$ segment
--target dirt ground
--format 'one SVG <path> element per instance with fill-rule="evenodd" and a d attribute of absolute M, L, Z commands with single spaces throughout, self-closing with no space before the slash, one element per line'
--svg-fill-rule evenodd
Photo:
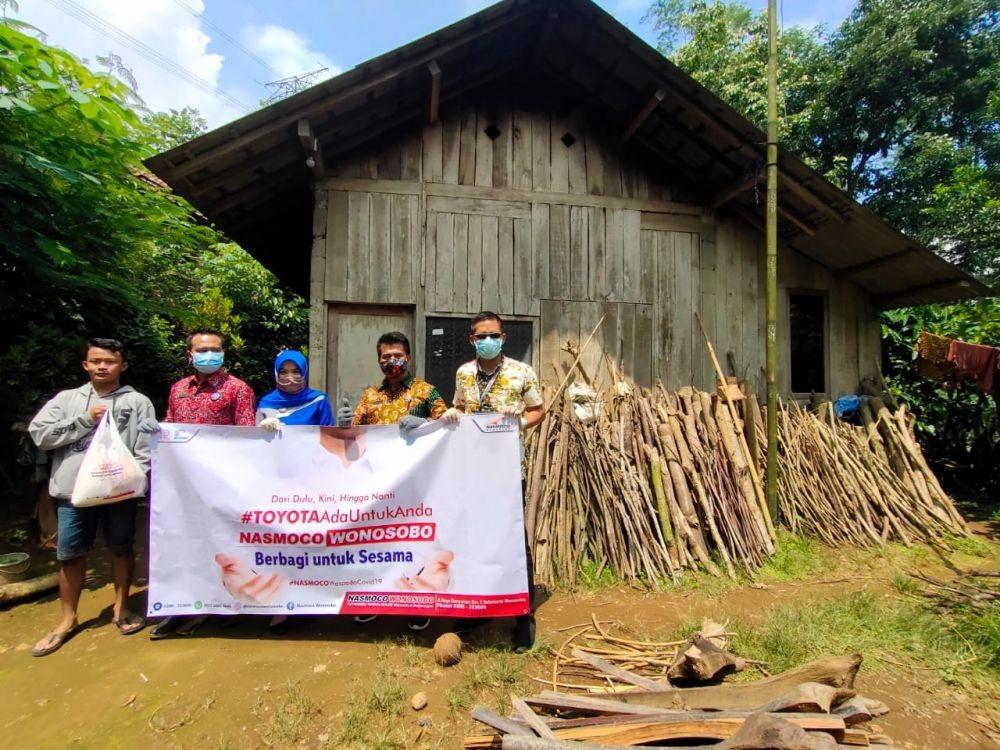
<path fill-rule="evenodd" d="M 146 633 L 122 637 L 110 624 L 111 587 L 99 552 L 95 577 L 85 592 L 81 607 L 82 630 L 58 653 L 41 659 L 30 657 L 30 647 L 55 621 L 57 605 L 54 595 L 0 612 L 0 743 L 7 748 L 246 748 L 265 747 L 332 748 L 360 695 L 374 690 L 366 705 L 379 707 L 378 679 L 405 695 L 405 709 L 393 722 L 406 747 L 456 748 L 473 725 L 454 695 L 461 685 L 484 685 L 503 693 L 511 665 L 526 664 L 517 689 L 544 688 L 534 679 L 548 675 L 551 662 L 544 647 L 528 657 L 503 653 L 511 622 L 502 620 L 471 635 L 469 652 L 458 666 L 444 670 L 433 663 L 429 648 L 448 623 L 437 623 L 411 640 L 402 620 L 388 617 L 363 627 L 341 617 L 302 619 L 284 638 L 267 634 L 262 618 L 218 618 L 190 637 L 151 642 Z M 756 617 L 778 604 L 833 597 L 860 588 L 886 586 L 876 573 L 811 583 L 773 583 L 764 588 L 746 587 L 722 593 L 693 590 L 654 594 L 626 588 L 579 594 L 555 593 L 544 600 L 538 611 L 539 640 L 557 646 L 567 635 L 559 629 L 588 621 L 592 613 L 627 627 L 642 622 L 644 632 L 666 632 L 674 625 L 700 618 Z M 863 693 L 887 703 L 892 713 L 877 722 L 901 747 L 962 750 L 997 746 L 975 718 L 980 707 L 970 698 L 948 688 L 935 671 L 900 670 L 875 674 L 863 665 L 857 685 Z M 429 706 L 418 714 L 408 707 L 411 694 L 425 691 Z M 134 605 L 145 606 L 141 584 Z M 368 748 L 393 747 L 393 742 L 375 742 Z"/>

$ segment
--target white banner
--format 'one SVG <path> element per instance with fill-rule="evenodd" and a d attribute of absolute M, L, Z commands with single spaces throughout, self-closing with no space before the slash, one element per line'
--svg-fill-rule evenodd
<path fill-rule="evenodd" d="M 404 440 L 396 426 L 342 428 L 284 427 L 278 434 L 255 428 L 165 424 L 152 443 L 149 615 L 202 614 L 402 614 L 420 616 L 486 617 L 519 615 L 529 612 L 517 426 L 499 415 L 463 416 L 458 425 L 426 424 Z"/>

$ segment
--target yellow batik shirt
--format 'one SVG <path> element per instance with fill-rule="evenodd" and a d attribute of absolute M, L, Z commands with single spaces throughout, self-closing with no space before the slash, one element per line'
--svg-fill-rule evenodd
<path fill-rule="evenodd" d="M 454 407 L 466 413 L 489 412 L 500 412 L 506 406 L 516 406 L 533 407 L 542 405 L 542 398 L 536 373 L 530 365 L 503 356 L 495 379 L 480 373 L 477 359 L 464 364 L 457 370 Z"/>
<path fill-rule="evenodd" d="M 447 409 L 446 404 L 436 387 L 427 382 L 409 376 L 398 388 L 392 389 L 384 379 L 380 385 L 368 387 L 364 392 L 355 411 L 353 425 L 363 425 L 396 424 L 407 414 L 428 419 L 438 419 Z"/>

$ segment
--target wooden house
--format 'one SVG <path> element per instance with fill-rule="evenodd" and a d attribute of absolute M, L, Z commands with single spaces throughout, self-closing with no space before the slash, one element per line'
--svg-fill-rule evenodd
<path fill-rule="evenodd" d="M 311 307 L 309 351 L 313 385 L 352 399 L 377 376 L 373 340 L 386 329 L 410 333 L 417 370 L 450 397 L 455 367 L 473 356 L 467 338 L 469 315 L 494 309 L 508 320 L 508 353 L 532 361 L 543 377 L 552 377 L 551 361 L 569 358 L 564 345 L 583 340 L 602 315 L 606 319 L 583 363 L 592 376 L 601 373 L 600 354 L 609 353 L 639 382 L 710 387 L 714 379 L 699 325 L 714 343 L 728 370 L 764 392 L 764 134 L 589 0 L 508 0 L 149 160 L 152 170 L 283 279 L 309 296 Z M 832 397 L 857 391 L 860 380 L 878 371 L 880 359 L 879 309 L 918 303 L 964 299 L 988 293 L 989 289 L 877 218 L 790 153 L 781 152 L 779 194 L 779 386 L 785 396 L 816 392 Z"/>

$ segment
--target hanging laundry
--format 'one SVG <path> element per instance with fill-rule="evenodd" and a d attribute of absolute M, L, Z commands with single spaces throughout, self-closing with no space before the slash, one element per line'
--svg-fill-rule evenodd
<path fill-rule="evenodd" d="M 998 376 L 997 370 L 1000 365 L 1000 348 L 977 344 L 967 343 L 955 340 L 950 343 L 947 360 L 955 366 L 954 379 L 958 382 L 969 379 L 976 380 L 980 391 L 984 394 L 990 394 L 993 389 L 995 380 Z"/>

